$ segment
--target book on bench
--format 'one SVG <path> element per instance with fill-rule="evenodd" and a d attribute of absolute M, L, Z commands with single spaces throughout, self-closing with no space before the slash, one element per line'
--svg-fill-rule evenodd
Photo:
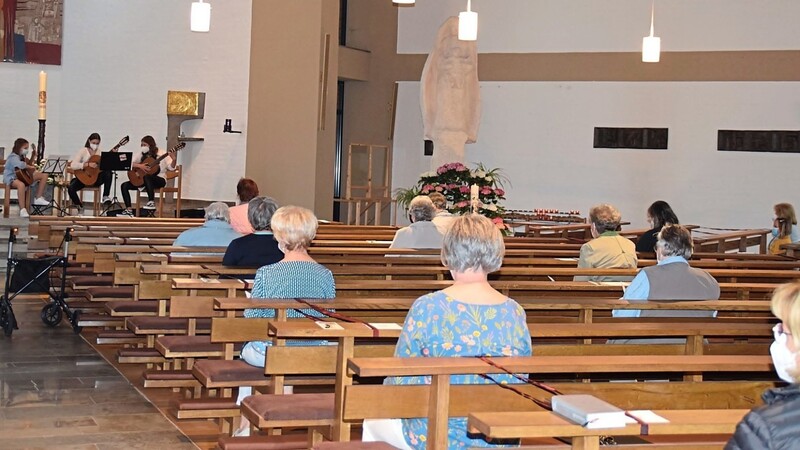
<path fill-rule="evenodd" d="M 557 395 L 552 397 L 552 410 L 557 414 L 571 421 L 589 429 L 614 428 L 622 428 L 631 423 L 635 423 L 634 419 L 626 415 L 625 411 L 598 398 L 590 395 L 580 394 L 576 395 Z"/>

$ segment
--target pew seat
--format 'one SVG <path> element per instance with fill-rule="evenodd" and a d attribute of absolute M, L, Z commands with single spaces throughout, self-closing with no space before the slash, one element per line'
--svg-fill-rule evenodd
<path fill-rule="evenodd" d="M 192 388 L 199 387 L 199 383 L 190 370 L 145 370 L 142 376 L 145 388 L 158 388 L 162 387 L 175 388 L 179 387 Z"/>
<path fill-rule="evenodd" d="M 156 339 L 155 348 L 163 355 L 167 358 L 205 358 L 222 357 L 224 350 L 224 344 L 212 343 L 209 335 L 193 335 L 189 336 L 177 335 L 170 335 L 168 336 L 161 336 Z M 235 349 L 237 352 L 242 349 L 240 344 Z"/>
<path fill-rule="evenodd" d="M 142 300 L 140 301 L 124 301 L 110 302 L 105 305 L 105 310 L 111 317 L 118 316 L 126 317 L 141 316 L 156 316 L 158 313 L 159 305 L 158 301 Z"/>
<path fill-rule="evenodd" d="M 113 286 L 113 276 L 100 276 L 92 275 L 90 276 L 77 276 L 69 278 L 68 283 L 73 290 L 83 290 L 90 287 L 107 286 Z"/>
<path fill-rule="evenodd" d="M 186 334 L 188 327 L 188 319 L 174 318 L 160 316 L 158 317 L 130 317 L 125 320 L 126 328 L 138 335 L 150 334 L 155 335 L 180 334 Z M 211 323 L 209 319 L 198 319 L 196 322 L 196 329 L 198 333 L 210 333 Z"/>
<path fill-rule="evenodd" d="M 242 413 L 255 426 L 259 428 L 290 427 L 294 426 L 305 427 L 330 426 L 334 421 L 335 402 L 333 393 L 293 394 L 287 400 L 288 396 L 277 394 L 253 395 L 245 398 L 241 405 Z"/>
<path fill-rule="evenodd" d="M 194 363 L 192 370 L 193 374 L 205 387 L 210 389 L 217 388 L 233 388 L 241 386 L 270 386 L 270 379 L 264 375 L 264 368 L 252 366 L 241 360 L 201 360 Z"/>
<path fill-rule="evenodd" d="M 89 301 L 101 302 L 106 301 L 112 301 L 122 299 L 131 299 L 134 295 L 134 286 L 97 286 L 95 287 L 90 287 L 83 290 L 84 297 Z"/>
<path fill-rule="evenodd" d="M 292 435 L 264 436 L 237 437 L 223 436 L 218 441 L 217 448 L 221 450 L 287 450 L 304 449 L 308 448 L 308 439 L 306 435 L 300 434 Z"/>

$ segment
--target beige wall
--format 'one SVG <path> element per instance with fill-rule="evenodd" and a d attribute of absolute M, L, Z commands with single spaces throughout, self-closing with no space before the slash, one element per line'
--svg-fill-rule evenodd
<path fill-rule="evenodd" d="M 292 204 L 313 208 L 320 218 L 331 218 L 335 132 L 336 80 L 338 0 L 308 0 L 287 2 L 282 0 L 259 0 L 253 2 L 248 135 L 246 176 L 256 180 L 262 194 L 274 197 L 281 205 Z M 327 100 L 324 131 L 320 125 L 321 89 L 321 73 L 323 69 L 323 52 L 326 32 L 331 34 L 329 77 L 327 84 Z"/>

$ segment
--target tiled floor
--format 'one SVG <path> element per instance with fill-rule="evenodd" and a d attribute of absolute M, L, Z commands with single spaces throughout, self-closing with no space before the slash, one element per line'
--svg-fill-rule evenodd
<path fill-rule="evenodd" d="M 0 335 L 0 448 L 7 450 L 20 449 L 196 449 L 193 444 L 122 376 L 67 326 L 63 325 L 52 329 L 45 327 L 39 319 L 42 300 L 16 300 L 13 305 L 20 327 L 10 339 Z"/>

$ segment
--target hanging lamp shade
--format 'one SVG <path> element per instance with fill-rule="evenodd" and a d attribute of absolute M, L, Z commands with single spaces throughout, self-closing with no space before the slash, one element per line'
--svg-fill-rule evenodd
<path fill-rule="evenodd" d="M 211 6 L 209 3 L 205 3 L 201 0 L 191 3 L 191 22 L 190 29 L 194 32 L 209 32 L 210 28 L 211 12 Z"/>
<path fill-rule="evenodd" d="M 660 37 L 651 36 L 643 37 L 642 61 L 649 63 L 656 63 L 660 61 L 661 40 Z"/>
<path fill-rule="evenodd" d="M 471 11 L 471 0 L 468 0 L 467 11 L 459 13 L 458 39 L 464 41 L 477 41 L 478 25 L 478 13 Z"/>
<path fill-rule="evenodd" d="M 393 0 L 393 3 L 396 4 L 404 5 L 415 4 L 415 0 Z"/>
<path fill-rule="evenodd" d="M 651 23 L 649 36 L 643 37 L 642 52 L 642 61 L 649 63 L 656 63 L 660 61 L 661 43 L 660 37 L 654 36 L 654 0 L 653 2 L 651 12 Z"/>

